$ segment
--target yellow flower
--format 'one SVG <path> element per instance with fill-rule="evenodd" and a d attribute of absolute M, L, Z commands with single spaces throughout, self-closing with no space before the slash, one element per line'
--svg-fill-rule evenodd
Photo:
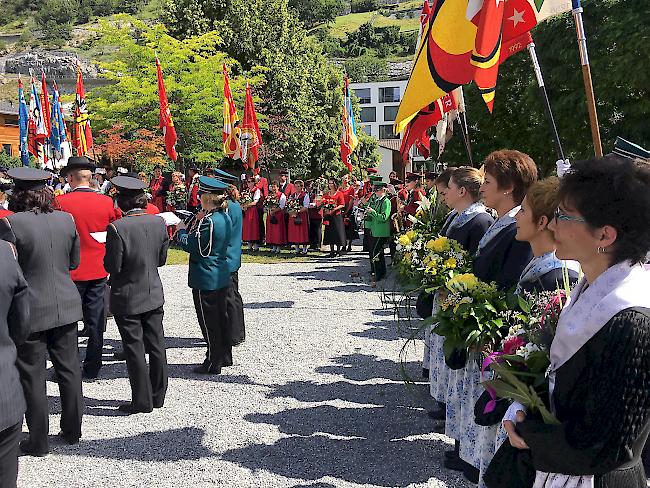
<path fill-rule="evenodd" d="M 428 266 L 432 260 L 430 256 L 429 257 L 428 255 L 424 257 L 422 261 L 423 264 Z"/>
<path fill-rule="evenodd" d="M 457 260 L 455 258 L 451 257 L 444 262 L 444 266 L 448 268 L 452 269 L 456 268 L 457 264 Z"/>
<path fill-rule="evenodd" d="M 472 301 L 474 300 L 470 297 L 464 297 L 455 305 L 454 310 L 454 312 L 457 312 L 458 309 L 461 304 L 470 303 L 474 302 Z"/>
<path fill-rule="evenodd" d="M 408 236 L 407 234 L 404 234 L 400 236 L 398 240 L 399 244 L 400 244 L 405 247 L 411 245 L 411 240 Z"/>
<path fill-rule="evenodd" d="M 428 250 L 434 250 L 435 240 L 432 239 L 428 241 L 427 242 L 425 245 L 425 248 Z"/>
<path fill-rule="evenodd" d="M 441 236 L 434 240 L 432 244 L 433 249 L 437 252 L 442 252 L 448 250 L 449 250 L 450 247 L 448 238 Z"/>
<path fill-rule="evenodd" d="M 417 237 L 417 232 L 413 230 L 408 230 L 410 231 L 406 232 L 406 236 L 412 241 Z"/>
<path fill-rule="evenodd" d="M 478 285 L 479 282 L 475 275 L 469 273 L 458 275 L 452 278 L 447 282 L 446 286 L 450 291 L 465 292 L 472 290 Z"/>
<path fill-rule="evenodd" d="M 412 259 L 412 254 L 409 252 L 408 252 L 404 254 L 403 258 L 406 263 L 411 263 Z"/>

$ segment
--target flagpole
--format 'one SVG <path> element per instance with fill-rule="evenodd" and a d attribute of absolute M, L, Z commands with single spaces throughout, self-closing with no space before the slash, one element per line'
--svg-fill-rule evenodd
<path fill-rule="evenodd" d="M 471 166 L 473 166 L 473 158 L 471 146 L 471 142 L 469 136 L 468 127 L 465 112 L 462 112 L 462 117 L 458 117 L 458 121 L 461 128 L 461 132 L 464 142 L 467 153 Z"/>
<path fill-rule="evenodd" d="M 546 91 L 545 84 L 536 52 L 534 42 L 530 42 L 527 46 L 532 62 L 540 93 L 542 97 L 545 111 L 552 133 L 558 158 L 564 161 L 565 157 L 554 118 L 551 108 L 549 99 Z"/>
<path fill-rule="evenodd" d="M 586 96 L 586 102 L 589 115 L 591 132 L 596 157 L 602 157 L 603 153 L 598 120 L 595 96 L 587 48 L 586 36 L 582 17 L 583 9 L 579 0 L 572 0 L 572 12 L 576 27 L 576 32 L 579 50 Z"/>

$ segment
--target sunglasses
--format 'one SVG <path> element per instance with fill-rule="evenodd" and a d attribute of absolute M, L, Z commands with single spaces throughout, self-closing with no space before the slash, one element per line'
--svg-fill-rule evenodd
<path fill-rule="evenodd" d="M 570 221 L 582 223 L 586 223 L 586 220 L 580 217 L 574 217 L 563 213 L 559 207 L 557 207 L 554 213 L 554 218 L 556 221 Z"/>

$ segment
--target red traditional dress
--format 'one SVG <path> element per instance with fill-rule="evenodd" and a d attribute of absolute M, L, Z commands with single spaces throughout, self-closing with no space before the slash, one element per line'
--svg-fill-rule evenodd
<path fill-rule="evenodd" d="M 150 189 L 152 196 L 152 202 L 159 210 L 159 212 L 164 212 L 166 205 L 164 191 L 164 179 L 162 176 L 158 178 L 152 178 L 150 185 Z"/>
<path fill-rule="evenodd" d="M 291 244 L 309 244 L 309 220 L 307 211 L 303 211 L 298 213 L 296 217 L 288 216 L 289 221 L 288 224 L 288 242 Z M 308 210 L 310 201 L 309 196 L 305 191 L 298 193 L 294 193 L 291 198 L 299 200 L 304 208 Z"/>
<path fill-rule="evenodd" d="M 198 196 L 199 183 L 198 182 L 200 175 L 196 174 L 192 179 L 188 186 L 188 200 L 187 207 L 188 205 L 188 210 L 193 211 L 200 206 L 200 200 Z"/>
<path fill-rule="evenodd" d="M 285 223 L 285 215 L 284 208 L 286 205 L 286 197 L 282 192 L 278 191 L 276 195 L 279 202 L 279 209 L 269 211 L 267 215 L 266 226 L 266 241 L 267 245 L 281 246 L 287 244 L 287 227 Z"/>
<path fill-rule="evenodd" d="M 324 212 L 324 216 L 325 230 L 323 243 L 327 245 L 332 245 L 341 246 L 345 245 L 345 230 L 343 222 L 342 210 L 338 210 L 333 214 L 328 215 L 328 214 Z M 345 199 L 341 191 L 337 191 L 333 193 L 329 192 L 323 195 L 323 202 L 332 202 L 336 207 L 345 205 Z"/>
<path fill-rule="evenodd" d="M 260 242 L 261 238 L 260 229 L 260 222 L 258 208 L 258 203 L 261 198 L 261 191 L 258 187 L 253 194 L 253 201 L 255 204 L 244 210 L 242 233 L 242 242 L 256 243 Z"/>
<path fill-rule="evenodd" d="M 408 192 L 408 200 L 403 210 L 406 216 L 410 215 L 414 216 L 419 208 L 418 202 L 419 202 L 424 194 L 424 190 L 420 188 L 415 188 Z M 408 218 L 404 219 L 404 228 L 411 228 L 412 224 Z"/>

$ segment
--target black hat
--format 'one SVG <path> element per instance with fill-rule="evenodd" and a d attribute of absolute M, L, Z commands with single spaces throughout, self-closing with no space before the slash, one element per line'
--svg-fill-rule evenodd
<path fill-rule="evenodd" d="M 417 173 L 407 172 L 405 178 L 406 182 L 418 181 L 420 179 L 421 175 Z"/>
<path fill-rule="evenodd" d="M 14 185 L 10 183 L 0 183 L 0 192 L 10 195 L 12 192 Z"/>
<path fill-rule="evenodd" d="M 229 185 L 218 179 L 205 176 L 201 176 L 199 179 L 199 194 L 208 193 L 220 193 L 227 189 Z"/>
<path fill-rule="evenodd" d="M 81 170 L 89 170 L 94 172 L 97 166 L 86 157 L 82 156 L 83 157 L 70 157 L 65 167 L 61 169 L 61 175 L 66 176 L 70 171 Z"/>
<path fill-rule="evenodd" d="M 237 177 L 218 168 L 213 170 L 214 174 L 214 177 L 223 180 L 228 180 L 237 181 L 238 179 Z"/>
<path fill-rule="evenodd" d="M 28 190 L 39 190 L 45 188 L 46 182 L 50 179 L 52 175 L 50 172 L 39 169 L 24 167 L 20 167 L 16 168 L 12 168 L 7 171 L 7 175 L 14 180 L 15 186 L 17 189 Z"/>
<path fill-rule="evenodd" d="M 435 180 L 439 177 L 438 173 L 430 171 L 425 173 L 425 179 L 428 180 Z"/>
<path fill-rule="evenodd" d="M 614 146 L 613 153 L 625 157 L 635 159 L 641 159 L 646 161 L 650 160 L 650 152 L 644 148 L 636 144 L 626 140 L 618 136 L 616 139 Z"/>
<path fill-rule="evenodd" d="M 200 170 L 199 168 L 196 164 L 192 164 L 188 166 L 188 171 L 191 170 L 197 172 L 201 171 Z"/>
<path fill-rule="evenodd" d="M 280 171 L 280 175 L 284 176 L 288 176 L 289 174 L 289 170 L 287 169 L 283 169 Z"/>
<path fill-rule="evenodd" d="M 146 186 L 144 182 L 137 177 L 125 176 L 120 175 L 115 177 L 110 180 L 113 185 L 117 188 L 120 194 L 127 195 L 135 195 L 143 193 Z"/>
<path fill-rule="evenodd" d="M 393 185 L 398 185 L 403 184 L 403 181 L 399 179 L 395 178 L 391 178 L 390 180 L 390 184 Z"/>

